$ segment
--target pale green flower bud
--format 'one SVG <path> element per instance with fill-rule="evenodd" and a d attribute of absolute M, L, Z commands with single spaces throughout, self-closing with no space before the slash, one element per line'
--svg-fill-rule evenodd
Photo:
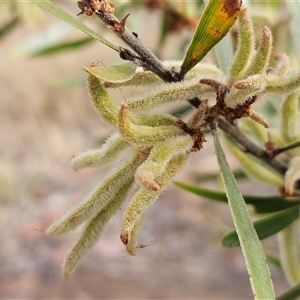
<path fill-rule="evenodd" d="M 165 140 L 152 148 L 148 158 L 144 163 L 139 166 L 135 174 L 135 178 L 145 187 L 151 190 L 159 190 L 161 186 L 157 183 L 156 178 L 160 176 L 165 170 L 171 159 L 179 155 L 187 155 L 191 150 L 193 146 L 193 139 L 188 135 L 184 136 L 180 136 Z"/>
<path fill-rule="evenodd" d="M 47 229 L 46 233 L 49 235 L 58 235 L 69 231 L 75 228 L 89 218 L 93 217 L 99 212 L 110 202 L 114 199 L 120 189 L 125 185 L 132 180 L 137 167 L 143 162 L 146 157 L 140 154 L 140 151 L 135 149 L 132 155 L 123 163 L 116 167 L 104 177 L 96 187 L 92 190 L 88 196 L 75 205 L 66 213 L 57 220 Z"/>
<path fill-rule="evenodd" d="M 94 149 L 83 152 L 73 158 L 71 162 L 72 167 L 76 170 L 89 167 L 95 167 L 100 166 L 111 161 L 119 155 L 121 151 L 129 146 L 128 142 L 117 132 L 109 137 L 100 149 Z"/>
<path fill-rule="evenodd" d="M 79 262 L 85 254 L 97 244 L 104 229 L 109 220 L 114 216 L 121 207 L 125 200 L 126 200 L 126 196 L 133 182 L 132 180 L 121 188 L 115 196 L 113 200 L 106 205 L 98 214 L 87 223 L 83 229 L 81 236 L 77 242 L 73 246 L 68 253 L 63 263 L 62 268 L 63 275 L 65 279 L 70 279 L 74 270 Z"/>
<path fill-rule="evenodd" d="M 164 125 L 152 127 L 151 126 L 141 125 L 134 124 L 130 119 L 128 112 L 129 108 L 128 104 L 122 104 L 119 115 L 119 130 L 123 137 L 124 137 L 131 143 L 143 146 L 150 146 L 154 145 L 159 142 L 163 141 L 167 138 L 183 134 L 185 133 L 177 126 L 175 125 Z"/>
<path fill-rule="evenodd" d="M 156 182 L 159 184 L 160 188 L 159 190 L 150 190 L 147 188 L 141 187 L 136 193 L 133 197 L 128 206 L 124 215 L 122 226 L 121 234 L 121 238 L 122 242 L 126 245 L 130 244 L 130 253 L 134 254 L 132 242 L 130 241 L 132 232 L 137 229 L 136 227 L 141 221 L 147 209 L 155 202 L 157 198 L 163 191 L 169 183 L 170 181 L 182 168 L 185 165 L 187 157 L 186 155 L 179 155 L 170 161 L 165 170 L 163 174 L 156 179 Z M 137 241 L 136 232 L 132 238 Z"/>
<path fill-rule="evenodd" d="M 242 78 L 243 72 L 246 68 L 250 61 L 254 53 L 254 34 L 253 25 L 247 10 L 245 7 L 242 7 L 238 19 L 238 27 L 239 25 L 238 32 L 239 34 L 237 50 L 236 50 L 233 61 L 230 67 L 229 74 L 230 79 L 229 80 L 229 86 L 237 80 Z"/>

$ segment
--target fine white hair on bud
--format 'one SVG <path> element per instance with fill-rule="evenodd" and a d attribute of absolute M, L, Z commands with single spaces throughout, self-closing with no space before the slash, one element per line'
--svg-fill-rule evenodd
<path fill-rule="evenodd" d="M 254 53 L 254 32 L 253 25 L 249 16 L 248 11 L 245 7 L 242 7 L 238 19 L 238 34 L 239 34 L 237 50 L 236 50 L 233 61 L 230 67 L 229 74 L 229 85 L 230 85 L 237 80 L 242 78 L 243 72 L 248 65 Z"/>
<path fill-rule="evenodd" d="M 94 149 L 83 152 L 71 159 L 71 166 L 76 170 L 89 167 L 95 167 L 100 166 L 111 161 L 117 157 L 120 153 L 120 152 L 129 147 L 129 143 L 117 132 L 115 132 L 107 139 L 100 149 Z"/>
<path fill-rule="evenodd" d="M 286 74 L 284 75 L 286 76 L 280 76 L 273 74 L 267 74 L 265 78 L 266 78 L 267 85 L 266 86 L 265 93 L 284 94 L 289 94 L 296 91 L 299 91 L 300 87 L 300 73 L 299 71 L 297 72 L 290 72 Z"/>
<path fill-rule="evenodd" d="M 172 178 L 180 171 L 186 162 L 187 158 L 187 155 L 179 155 L 171 160 L 165 169 L 164 173 L 157 178 L 156 181 L 161 188 L 158 190 L 149 190 L 148 188 L 142 187 L 138 190 L 131 200 L 125 212 L 122 224 L 121 235 L 121 240 L 125 245 L 129 244 L 131 248 L 133 247 L 131 240 L 130 242 L 132 232 L 137 224 L 141 221 L 145 213 L 150 206 L 154 203 L 157 198 L 163 191 L 167 186 Z M 135 242 L 137 239 L 136 234 L 134 238 Z"/>
<path fill-rule="evenodd" d="M 261 75 L 255 75 L 253 76 L 246 78 L 248 79 L 241 80 L 235 83 L 233 88 L 226 94 L 225 101 L 224 101 L 227 107 L 231 108 L 235 108 L 236 106 L 241 105 L 246 102 L 250 98 L 258 94 L 263 91 L 266 85 L 264 77 Z"/>
<path fill-rule="evenodd" d="M 114 103 L 110 96 L 103 86 L 98 78 L 93 75 L 89 73 L 88 74 L 88 88 L 93 105 L 99 117 L 105 122 L 114 126 L 117 126 L 118 122 L 118 113 L 119 109 L 116 103 Z"/>
<path fill-rule="evenodd" d="M 194 98 L 199 95 L 211 94 L 214 92 L 213 88 L 209 86 L 204 84 L 200 84 L 198 79 L 193 78 L 193 79 L 181 81 L 181 82 L 168 83 L 164 83 L 157 85 L 145 92 L 132 97 L 127 100 L 130 110 L 135 111 L 141 111 L 153 108 L 165 103 L 179 101 L 185 101 Z"/>
<path fill-rule="evenodd" d="M 277 63 L 272 73 L 278 76 L 282 76 L 286 74 L 290 66 L 290 62 L 289 58 L 286 54 L 282 53 L 278 54 L 273 58 L 277 61 Z"/>
<path fill-rule="evenodd" d="M 135 174 L 135 177 L 141 185 L 151 190 L 159 190 L 160 186 L 156 180 L 165 170 L 170 160 L 179 155 L 186 155 L 190 152 L 193 145 L 193 139 L 188 135 L 183 136 L 178 136 L 171 139 L 167 139 L 163 142 L 153 147 L 148 157 L 143 164 L 139 166 Z"/>
<path fill-rule="evenodd" d="M 133 180 L 131 180 L 121 188 L 115 196 L 113 200 L 106 205 L 95 217 L 91 218 L 84 227 L 80 237 L 77 241 L 72 247 L 69 251 L 62 265 L 62 269 L 63 275 L 65 279 L 70 279 L 74 270 L 81 259 L 88 251 L 94 247 L 99 240 L 102 233 L 105 227 L 108 222 L 117 212 L 119 210 L 126 199 L 126 196 L 131 186 L 132 186 Z"/>
<path fill-rule="evenodd" d="M 269 63 L 270 57 L 271 56 L 273 39 L 271 31 L 267 26 L 264 26 L 262 32 L 262 37 L 259 44 L 255 54 L 252 59 L 250 63 L 245 71 L 244 77 L 246 77 L 258 74 L 263 74 L 266 70 Z"/>
<path fill-rule="evenodd" d="M 104 177 L 96 187 L 92 190 L 88 196 L 76 204 L 66 213 L 57 220 L 47 229 L 46 233 L 49 235 L 58 235 L 72 230 L 89 218 L 94 216 L 100 211 L 111 201 L 112 201 L 122 187 L 132 180 L 137 167 L 144 161 L 145 157 L 141 155 L 139 150 L 135 150 L 127 160 L 115 168 Z"/>
<path fill-rule="evenodd" d="M 163 141 L 167 138 L 174 137 L 184 133 L 178 126 L 174 125 L 164 125 L 152 127 L 151 126 L 141 125 L 134 124 L 130 119 L 129 114 L 129 105 L 124 103 L 121 107 L 119 115 L 119 130 L 123 137 L 127 139 L 130 142 L 138 145 L 145 146 L 151 146 L 159 142 Z"/>

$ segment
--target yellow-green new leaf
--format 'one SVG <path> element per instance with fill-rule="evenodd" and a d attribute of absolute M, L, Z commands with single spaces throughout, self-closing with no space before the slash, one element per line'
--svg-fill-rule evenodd
<path fill-rule="evenodd" d="M 124 63 L 110 66 L 106 67 L 97 67 L 85 68 L 86 71 L 96 77 L 100 80 L 104 82 L 113 83 L 121 83 L 126 82 L 132 79 L 135 74 L 136 69 L 137 67 L 134 63 L 130 62 L 126 63 Z"/>
<path fill-rule="evenodd" d="M 240 0 L 210 0 L 198 24 L 191 43 L 186 54 L 183 64 L 182 63 L 180 74 L 181 72 L 182 77 L 200 61 L 201 61 L 208 52 L 211 49 L 226 35 L 235 22 L 239 14 L 242 1 Z"/>

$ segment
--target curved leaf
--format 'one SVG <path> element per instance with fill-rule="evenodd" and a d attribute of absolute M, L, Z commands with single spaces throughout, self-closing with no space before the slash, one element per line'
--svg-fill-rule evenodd
<path fill-rule="evenodd" d="M 211 49 L 226 35 L 232 26 L 235 22 L 240 12 L 241 0 L 210 0 L 198 24 L 192 40 L 184 59 L 184 61 L 181 67 L 181 73 L 182 77 L 200 61 L 208 52 Z"/>
<path fill-rule="evenodd" d="M 253 223 L 258 236 L 260 240 L 264 239 L 277 233 L 289 225 L 299 217 L 299 205 L 293 207 L 259 220 Z M 228 247 L 234 247 L 241 246 L 237 235 L 236 230 L 235 230 L 229 232 L 224 235 L 221 242 L 223 246 Z"/>
<path fill-rule="evenodd" d="M 279 296 L 275 298 L 277 299 L 275 300 L 291 300 L 298 299 L 298 298 L 300 295 L 300 283 L 299 283 L 288 290 Z"/>
<path fill-rule="evenodd" d="M 29 0 L 33 3 L 46 10 L 60 19 L 78 29 L 82 31 L 88 35 L 96 39 L 105 45 L 118 52 L 119 52 L 119 48 L 108 41 L 95 32 L 91 29 L 86 26 L 78 20 L 72 16 L 55 4 L 53 3 L 49 0 Z"/>
<path fill-rule="evenodd" d="M 137 67 L 136 64 L 135 64 L 131 62 L 127 62 L 129 63 L 124 63 L 110 66 L 106 67 L 97 67 L 85 68 L 86 71 L 90 74 L 102 81 L 110 83 L 120 83 L 128 81 L 133 78 L 134 75 Z"/>

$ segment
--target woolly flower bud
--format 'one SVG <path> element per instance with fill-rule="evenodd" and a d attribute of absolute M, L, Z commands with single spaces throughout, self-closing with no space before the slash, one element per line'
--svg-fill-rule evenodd
<path fill-rule="evenodd" d="M 146 161 L 140 166 L 138 168 L 135 174 L 135 178 L 144 186 L 151 190 L 160 190 L 160 185 L 156 182 L 156 178 L 160 176 L 165 170 L 170 160 L 177 156 L 186 154 L 190 152 L 194 142 L 192 138 L 188 135 L 184 136 L 180 136 L 165 140 L 165 141 L 153 147 Z"/>
<path fill-rule="evenodd" d="M 70 279 L 74 270 L 81 259 L 90 249 L 94 247 L 99 240 L 102 233 L 105 227 L 108 222 L 117 212 L 119 210 L 126 199 L 126 195 L 128 192 L 133 182 L 132 180 L 123 186 L 118 192 L 113 200 L 109 203 L 93 218 L 87 223 L 81 234 L 81 236 L 78 240 L 69 251 L 63 263 L 62 268 L 63 275 L 65 279 Z"/>
<path fill-rule="evenodd" d="M 103 146 L 99 149 L 95 149 L 86 151 L 74 157 L 71 161 L 72 167 L 76 170 L 88 167 L 94 167 L 102 165 L 112 160 L 123 150 L 130 145 L 128 143 L 118 132 L 113 134 L 108 138 Z"/>
<path fill-rule="evenodd" d="M 117 194 L 122 187 L 131 181 L 137 168 L 146 157 L 141 156 L 139 150 L 136 150 L 124 163 L 119 166 L 114 168 L 111 172 L 106 175 L 88 196 L 78 203 L 74 205 L 71 209 L 57 220 L 48 228 L 46 233 L 50 235 L 58 235 L 69 231 L 75 228 L 89 218 L 94 216 L 106 206 Z"/>
<path fill-rule="evenodd" d="M 256 75 L 249 77 L 246 79 L 238 81 L 234 84 L 234 86 L 226 96 L 225 99 L 225 103 L 227 107 L 232 108 L 236 107 L 237 105 L 241 105 L 247 101 L 250 98 L 255 95 L 264 90 L 266 84 L 265 81 L 264 76 L 260 75 Z"/>
<path fill-rule="evenodd" d="M 128 104 L 122 104 L 119 115 L 119 130 L 122 135 L 130 142 L 138 145 L 149 146 L 156 144 L 158 142 L 164 141 L 165 139 L 170 137 L 179 135 L 184 133 L 178 126 L 174 125 L 165 125 L 157 126 L 153 127 L 144 125 L 137 125 L 133 123 L 130 119 L 128 112 L 129 108 Z"/>
<path fill-rule="evenodd" d="M 132 237 L 132 232 L 137 229 L 136 227 L 141 221 L 147 209 L 154 203 L 157 198 L 163 191 L 166 187 L 170 181 L 182 168 L 186 162 L 187 156 L 185 155 L 179 155 L 170 161 L 162 175 L 157 178 L 156 181 L 161 188 L 158 190 L 150 190 L 147 188 L 141 187 L 134 196 L 130 202 L 128 206 L 124 215 L 122 226 L 121 234 L 121 238 L 122 242 L 126 245 L 130 245 L 129 253 L 136 253 L 132 248 L 133 246 L 130 240 Z M 133 238 L 137 240 L 136 233 Z"/>

